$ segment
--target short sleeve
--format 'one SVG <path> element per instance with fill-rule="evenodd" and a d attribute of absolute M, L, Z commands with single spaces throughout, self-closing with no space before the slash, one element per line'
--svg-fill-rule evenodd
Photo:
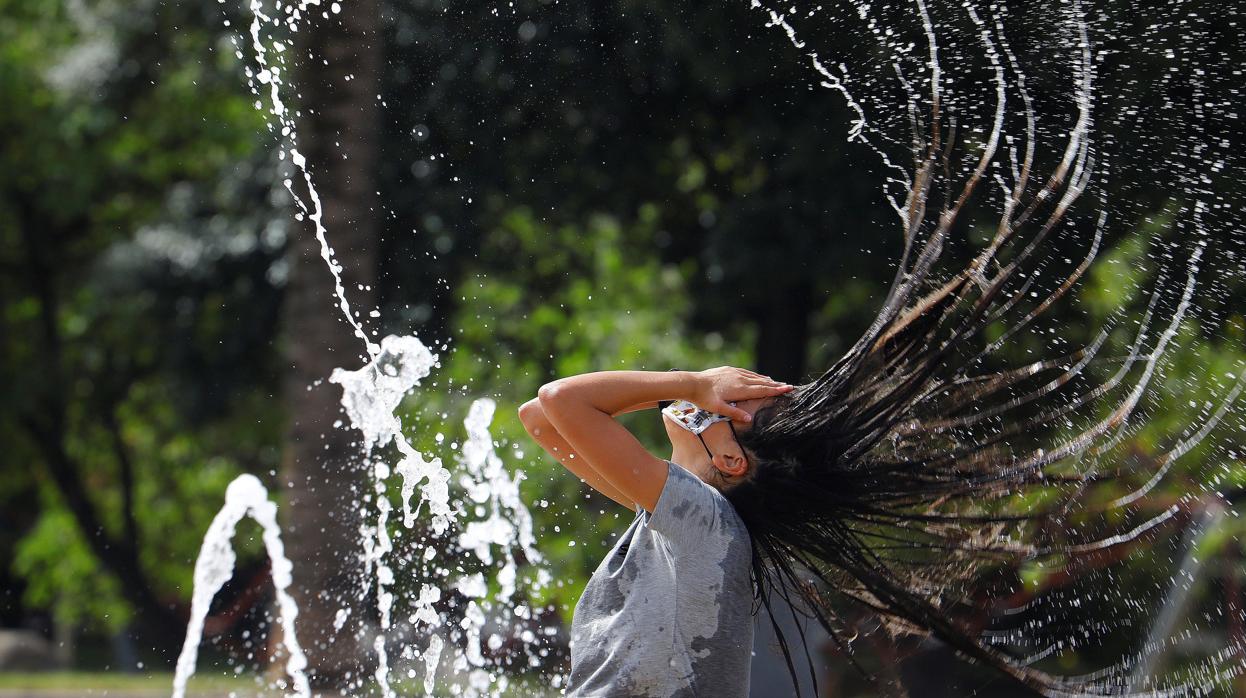
<path fill-rule="evenodd" d="M 729 503 L 719 492 L 679 465 L 667 460 L 668 468 L 667 480 L 646 526 L 669 541 L 675 549 L 696 550 L 708 545 L 722 546 L 728 544 L 733 536 L 743 532 L 738 530 L 742 526 Z"/>

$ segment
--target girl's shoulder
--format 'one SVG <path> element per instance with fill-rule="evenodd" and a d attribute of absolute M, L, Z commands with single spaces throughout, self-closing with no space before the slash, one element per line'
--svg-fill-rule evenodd
<path fill-rule="evenodd" d="M 677 464 L 668 461 L 668 477 L 653 511 L 644 522 L 647 527 L 670 541 L 675 547 L 690 551 L 711 548 L 731 549 L 733 543 L 742 539 L 747 543 L 748 537 L 747 528 L 729 501 L 716 489 Z"/>

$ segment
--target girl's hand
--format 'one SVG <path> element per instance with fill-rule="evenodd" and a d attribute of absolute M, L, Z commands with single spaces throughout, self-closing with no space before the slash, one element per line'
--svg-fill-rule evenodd
<path fill-rule="evenodd" d="M 751 422 L 752 418 L 748 412 L 740 408 L 731 406 L 727 403 L 775 396 L 789 392 L 795 387 L 745 369 L 727 366 L 723 366 L 694 373 L 693 394 L 687 399 L 703 409 L 723 415 L 740 422 Z"/>

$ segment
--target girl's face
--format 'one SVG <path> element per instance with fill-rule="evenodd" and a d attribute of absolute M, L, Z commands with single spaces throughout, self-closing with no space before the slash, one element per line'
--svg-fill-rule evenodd
<path fill-rule="evenodd" d="M 721 421 L 710 425 L 698 436 L 673 421 L 666 415 L 662 415 L 663 424 L 672 446 L 671 460 L 692 472 L 711 485 L 720 486 L 726 477 L 747 475 L 751 466 L 751 461 L 734 436 L 750 429 L 750 423 Z M 753 415 L 775 398 L 759 398 L 737 402 L 736 406 Z"/>

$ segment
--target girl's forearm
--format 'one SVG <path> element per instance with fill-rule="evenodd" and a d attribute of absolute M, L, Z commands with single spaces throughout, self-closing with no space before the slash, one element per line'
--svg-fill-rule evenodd
<path fill-rule="evenodd" d="M 539 400 L 535 398 L 520 406 L 519 413 L 520 419 L 531 438 L 559 463 L 594 489 L 629 509 L 635 509 L 635 504 L 614 487 L 583 458 L 579 456 L 548 419 L 540 405 Z"/>
<path fill-rule="evenodd" d="M 561 378 L 546 384 L 537 392 L 541 400 L 552 399 L 557 395 L 574 396 L 577 400 L 612 416 L 633 409 L 638 405 L 669 399 L 686 399 L 693 394 L 697 381 L 696 373 L 687 371 L 646 371 L 621 370 L 595 372 Z"/>

